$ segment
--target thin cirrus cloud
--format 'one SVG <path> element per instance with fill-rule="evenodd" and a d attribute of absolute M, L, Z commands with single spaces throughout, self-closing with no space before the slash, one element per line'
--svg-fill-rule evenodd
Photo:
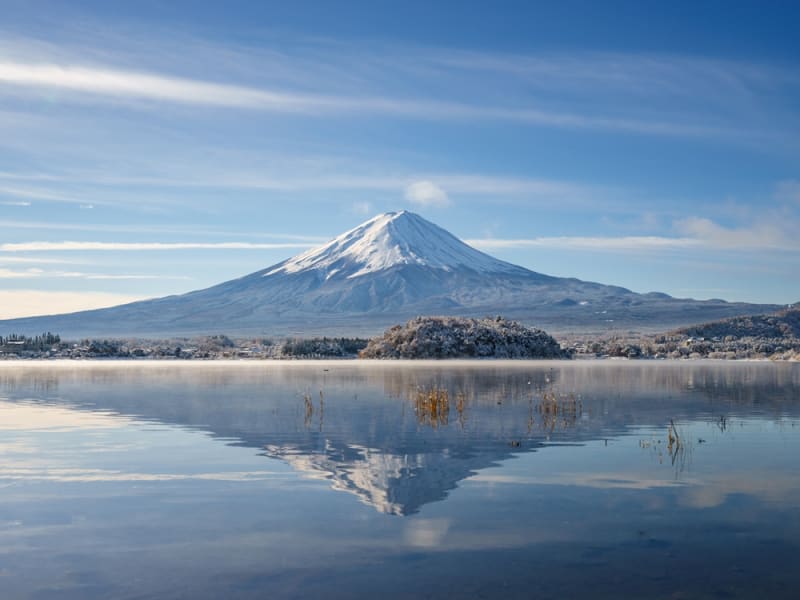
<path fill-rule="evenodd" d="M 733 228 L 725 227 L 707 218 L 691 217 L 675 221 L 674 229 L 682 235 L 673 237 L 665 236 L 629 236 L 613 237 L 567 236 L 540 237 L 524 239 L 497 239 L 491 238 L 466 240 L 469 244 L 484 250 L 503 249 L 546 248 L 572 250 L 627 251 L 648 251 L 694 249 L 701 248 L 728 251 L 744 250 L 794 252 L 800 251 L 800 246 L 786 229 L 791 227 L 790 223 L 781 224 L 764 222 L 747 227 Z"/>
<path fill-rule="evenodd" d="M 0 279 L 27 279 L 50 278 L 84 279 L 89 280 L 187 280 L 191 278 L 184 276 L 156 275 L 149 274 L 117 274 L 87 273 L 75 271 L 48 271 L 38 268 L 32 268 L 21 270 L 17 270 L 6 268 L 0 268 Z"/>
<path fill-rule="evenodd" d="M 796 70 L 778 65 L 740 60 L 728 60 L 677 54 L 630 54 L 615 52 L 596 52 L 548 53 L 535 55 L 490 53 L 471 51 L 446 50 L 430 53 L 422 59 L 447 68 L 493 74 L 503 74 L 525 82 L 535 88 L 558 89 L 568 93 L 617 94 L 622 93 L 632 98 L 657 96 L 675 98 L 696 98 L 701 95 L 705 103 L 721 103 L 729 105 L 732 99 L 749 102 L 778 88 L 795 87 L 800 83 Z"/>
<path fill-rule="evenodd" d="M 672 136 L 728 136 L 735 132 L 704 125 L 643 119 L 561 112 L 528 105 L 521 107 L 470 104 L 443 100 L 394 98 L 379 96 L 284 92 L 254 87 L 103 67 L 2 61 L 0 65 L 0 82 L 23 89 L 58 89 L 83 95 L 130 100 L 140 100 L 237 109 L 246 109 L 310 115 L 335 114 L 366 114 L 427 119 L 476 119 L 517 122 L 559 128 L 613 130 L 633 133 Z"/>
<path fill-rule="evenodd" d="M 467 174 L 455 172 L 422 172 L 361 174 L 345 173 L 335 174 L 321 173 L 311 177 L 285 173 L 273 176 L 260 173 L 231 173 L 229 169 L 215 174 L 214 169 L 204 169 L 203 173 L 194 178 L 146 176 L 109 177 L 105 174 L 60 175 L 61 180 L 91 189 L 95 186 L 124 186 L 202 189 L 235 189 L 277 191 L 292 193 L 339 190 L 357 192 L 383 192 L 401 194 L 414 205 L 426 207 L 446 206 L 452 203 L 451 194 L 464 198 L 491 197 L 493 201 L 511 201 L 522 199 L 527 203 L 535 201 L 551 207 L 553 200 L 558 200 L 558 205 L 590 205 L 602 198 L 607 208 L 623 204 L 626 191 L 619 186 L 614 187 L 574 181 L 522 176 L 501 176 L 489 174 Z M 68 199 L 54 191 L 50 192 L 44 190 L 26 191 L 19 186 L 14 188 L 19 193 L 46 199 L 50 197 L 59 202 Z M 95 191 L 90 194 L 93 203 L 101 204 L 109 198 L 108 193 L 99 194 Z M 80 225 L 43 224 L 44 228 L 80 229 Z M 84 203 L 86 199 L 71 198 L 74 203 Z M 46 174 L 25 174 L 32 179 Z M 8 175 L 0 172 L 0 181 Z M 375 169 L 370 165 L 364 169 Z"/>
<path fill-rule="evenodd" d="M 662 250 L 674 248 L 690 248 L 702 245 L 701 240 L 690 238 L 677 238 L 654 236 L 593 237 L 575 236 L 554 236 L 523 239 L 502 239 L 490 238 L 464 240 L 469 244 L 477 248 L 485 250 L 536 248 L 551 248 L 581 250 Z"/>
<path fill-rule="evenodd" d="M 726 249 L 756 249 L 790 251 L 800 250 L 795 233 L 797 226 L 797 221 L 787 216 L 779 221 L 774 219 L 755 223 L 747 227 L 732 228 L 723 226 L 707 218 L 695 217 L 689 217 L 675 221 L 675 228 L 680 232 L 691 237 L 702 240 L 709 245 Z"/>
<path fill-rule="evenodd" d="M 635 97 L 687 97 L 696 100 L 700 94 L 705 105 L 718 99 L 728 105 L 733 96 L 748 102 L 779 87 L 796 86 L 800 80 L 791 65 L 674 53 L 613 52 L 582 49 L 520 53 L 493 51 L 486 48 L 447 47 L 373 40 L 365 53 L 364 41 L 331 40 L 272 37 L 272 45 L 219 44 L 184 32 L 128 29 L 124 37 L 109 38 L 106 24 L 84 24 L 79 31 L 62 28 L 62 36 L 57 42 L 5 33 L 0 49 L 9 65 L 31 65 L 75 69 L 99 69 L 86 66 L 89 60 L 115 61 L 122 64 L 156 65 L 164 70 L 165 57 L 170 57 L 172 71 L 235 73 L 252 80 L 268 73 L 271 80 L 290 87 L 341 89 L 349 84 L 379 86 L 387 82 L 423 85 L 434 80 L 454 84 L 487 80 L 526 85 L 526 89 L 558 90 L 564 93 L 590 94 L 593 99 L 606 93 L 618 100 L 620 92 Z M 100 52 L 85 42 L 88 26 L 94 39 L 112 41 Z M 25 74 L 30 81 L 46 76 L 63 78 L 62 72 Z M 110 80 L 107 85 L 121 85 Z"/>
<path fill-rule="evenodd" d="M 341 173 L 334 175 L 319 173 L 314 176 L 283 174 L 268 177 L 261 173 L 231 173 L 229 168 L 216 174 L 206 170 L 195 177 L 185 178 L 149 176 L 145 177 L 129 176 L 109 177 L 105 174 L 55 177 L 44 174 L 24 174 L 0 173 L 0 179 L 35 178 L 45 179 L 50 176 L 53 181 L 94 185 L 115 185 L 151 187 L 228 188 L 257 189 L 284 191 L 299 191 L 332 189 L 397 191 L 406 189 L 416 183 L 423 183 L 459 193 L 480 194 L 492 194 L 559 195 L 596 193 L 610 190 L 606 188 L 561 180 L 521 176 L 517 177 L 440 172 L 430 173 L 383 174 L 370 175 Z M 79 202 L 74 198 L 67 198 L 46 190 L 15 187 L 0 187 L 0 192 L 44 199 L 52 198 Z"/>
<path fill-rule="evenodd" d="M 92 273 L 68 272 L 61 275 L 65 277 L 71 277 L 84 278 L 88 280 L 190 280 L 191 278 L 187 276 L 150 275 L 132 274 L 100 274 Z"/>
<path fill-rule="evenodd" d="M 45 230 L 111 232 L 132 234 L 163 235 L 171 234 L 178 235 L 235 236 L 252 236 L 256 235 L 267 238 L 291 240 L 299 245 L 303 244 L 321 243 L 330 239 L 326 237 L 269 232 L 256 232 L 236 231 L 190 226 L 178 226 L 170 225 L 164 226 L 146 225 L 142 226 L 126 225 L 75 223 L 57 223 L 41 221 L 0 220 L 0 228 L 4 227 L 16 229 L 38 229 Z M 4 260 L 0 256 L 0 261 Z"/>
<path fill-rule="evenodd" d="M 11 197 L 20 198 L 24 198 L 25 200 L 3 202 L 3 204 L 11 204 L 19 206 L 28 206 L 32 203 L 26 199 L 79 204 L 84 204 L 85 200 L 78 198 L 67 196 L 50 190 L 38 188 L 29 188 L 13 186 L 0 186 L 0 193 Z"/>
<path fill-rule="evenodd" d="M 200 242 L 81 242 L 75 241 L 53 242 L 35 242 L 6 243 L 0 244 L 0 251 L 7 252 L 58 251 L 158 251 L 203 249 L 220 250 L 225 249 L 240 250 L 263 249 L 303 249 L 311 247 L 313 243 L 265 243 L 231 242 L 206 243 Z"/>
<path fill-rule="evenodd" d="M 76 264 L 76 261 L 64 259 L 65 258 L 40 257 L 4 256 L 0 255 L 0 264 L 68 264 L 72 265 Z"/>
<path fill-rule="evenodd" d="M 39 269 L 27 269 L 22 271 L 5 268 L 0 268 L 0 279 L 26 279 L 39 277 L 43 271 Z"/>

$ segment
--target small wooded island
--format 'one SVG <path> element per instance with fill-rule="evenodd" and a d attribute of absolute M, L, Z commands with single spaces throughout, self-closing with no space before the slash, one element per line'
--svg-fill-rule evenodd
<path fill-rule="evenodd" d="M 570 353 L 562 348 L 554 338 L 542 330 L 527 327 L 518 322 L 499 317 L 492 318 L 420 317 L 409 320 L 406 324 L 393 326 L 381 336 L 373 338 L 359 354 L 359 358 L 386 359 L 498 358 L 503 359 L 570 358 Z"/>

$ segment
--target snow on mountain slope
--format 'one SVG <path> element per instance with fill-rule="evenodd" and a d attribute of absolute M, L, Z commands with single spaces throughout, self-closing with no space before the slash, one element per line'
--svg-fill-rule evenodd
<path fill-rule="evenodd" d="M 413 213 L 403 211 L 379 215 L 323 245 L 265 269 L 206 288 L 178 295 L 78 313 L 0 321 L 0 334 L 53 331 L 65 336 L 197 335 L 218 332 L 249 334 L 255 331 L 273 334 L 304 333 L 372 334 L 416 315 L 451 315 L 481 317 L 497 313 L 536 326 L 603 326 L 663 324 L 670 327 L 738 315 L 771 312 L 780 308 L 772 305 L 729 304 L 723 301 L 697 301 L 656 294 L 637 294 L 624 288 L 541 274 L 494 258 L 463 243 L 450 233 Z"/>
<path fill-rule="evenodd" d="M 469 246 L 445 230 L 411 212 L 400 211 L 381 214 L 350 230 L 321 247 L 307 251 L 264 272 L 264 276 L 282 273 L 291 274 L 314 270 L 323 274 L 325 280 L 335 277 L 339 279 L 353 279 L 400 265 L 415 265 L 448 271 L 465 268 L 482 273 L 519 272 L 522 268 L 496 259 Z"/>

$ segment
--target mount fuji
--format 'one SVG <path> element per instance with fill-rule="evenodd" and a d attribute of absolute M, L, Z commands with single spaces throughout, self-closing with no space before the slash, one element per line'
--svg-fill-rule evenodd
<path fill-rule="evenodd" d="M 674 298 L 662 293 L 637 294 L 625 288 L 545 275 L 492 257 L 469 246 L 445 230 L 409 211 L 380 214 L 325 244 L 260 271 L 198 291 L 107 308 L 67 314 L 0 321 L 0 333 L 38 333 L 49 330 L 68 337 L 125 336 L 156 337 L 221 333 L 240 335 L 360 335 L 377 333 L 386 327 L 416 315 L 426 314 L 472 316 L 499 314 L 553 330 L 628 328 L 648 329 L 689 324 L 743 314 L 775 311 L 778 306 Z"/>

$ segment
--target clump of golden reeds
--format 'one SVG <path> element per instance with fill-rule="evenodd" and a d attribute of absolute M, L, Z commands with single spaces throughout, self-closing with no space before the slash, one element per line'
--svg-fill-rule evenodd
<path fill-rule="evenodd" d="M 447 425 L 449 420 L 450 401 L 448 389 L 435 387 L 427 390 L 423 389 L 417 390 L 415 401 L 415 411 L 419 422 L 434 427 L 441 425 Z"/>
<path fill-rule="evenodd" d="M 574 394 L 564 395 L 560 395 L 551 390 L 542 391 L 542 397 L 536 407 L 536 409 L 541 418 L 543 426 L 547 429 L 554 429 L 556 425 L 560 423 L 563 428 L 573 424 L 582 414 L 582 401 Z"/>

